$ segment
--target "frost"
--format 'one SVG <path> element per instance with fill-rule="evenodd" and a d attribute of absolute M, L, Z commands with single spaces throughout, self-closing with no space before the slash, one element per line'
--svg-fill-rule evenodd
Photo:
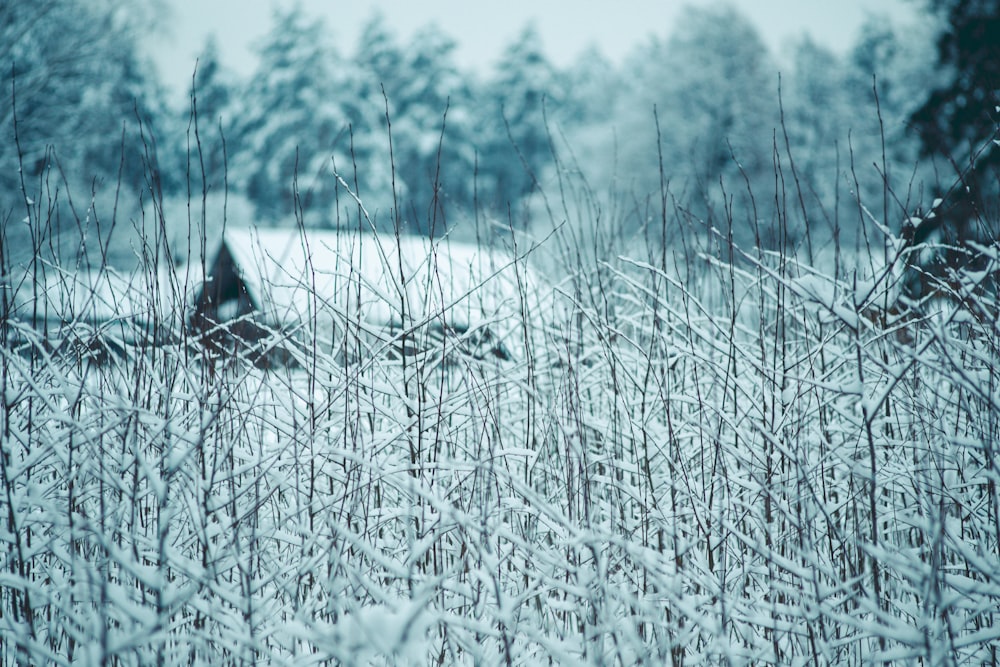
<path fill-rule="evenodd" d="M 906 299 L 904 248 L 891 236 L 869 256 L 842 255 L 836 264 L 758 249 L 728 263 L 708 253 L 677 264 L 619 257 L 554 273 L 521 276 L 495 272 L 471 275 L 454 266 L 408 271 L 412 282 L 398 285 L 376 253 L 361 271 L 338 244 L 314 251 L 315 284 L 302 252 L 274 259 L 290 234 L 274 232 L 268 279 L 247 278 L 243 294 L 263 300 L 252 314 L 204 333 L 162 324 L 192 303 L 186 294 L 158 310 L 136 282 L 115 274 L 51 269 L 55 276 L 14 295 L 15 318 L 37 306 L 68 316 L 49 331 L 12 317 L 4 349 L 0 452 L 1 636 L 0 665 L 48 663 L 74 649 L 74 661 L 180 664 L 812 664 L 867 664 L 877 658 L 932 664 L 981 664 L 1000 637 L 1000 566 L 995 498 L 1000 354 L 995 343 L 997 246 L 969 243 L 969 268 L 956 267 L 939 301 Z M 383 301 L 413 295 L 411 316 L 439 323 L 469 299 L 460 316 L 523 331 L 510 344 L 534 347 L 503 358 L 448 357 L 437 347 L 455 342 L 412 326 L 405 335 L 425 335 L 425 346 L 409 351 L 387 345 L 404 333 L 373 326 L 357 295 Z M 95 358 L 79 342 L 113 340 L 120 351 Z M 319 301 L 335 315 L 323 323 L 302 315 Z M 122 335 L 123 319 L 151 330 L 148 338 Z M 434 247 L 413 241 L 415 268 Z M 452 260 L 477 255 L 456 241 Z M 260 339 L 239 330 L 239 323 L 260 325 Z M 489 279 L 502 288 L 477 290 Z"/>

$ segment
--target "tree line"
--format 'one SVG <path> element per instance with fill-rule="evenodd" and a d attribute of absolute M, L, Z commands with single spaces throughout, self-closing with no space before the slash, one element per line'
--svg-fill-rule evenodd
<path fill-rule="evenodd" d="M 563 191 L 571 178 L 598 201 L 585 216 L 568 208 L 551 216 L 581 227 L 593 224 L 595 206 L 603 223 L 630 235 L 646 228 L 667 200 L 707 228 L 727 208 L 740 203 L 746 223 L 732 232 L 738 241 L 769 243 L 766 231 L 781 223 L 792 238 L 850 233 L 865 213 L 844 213 L 859 199 L 892 226 L 936 197 L 955 193 L 956 174 L 975 174 L 976 186 L 954 228 L 969 233 L 995 191 L 994 151 L 977 152 L 995 133 L 997 56 L 987 27 L 1000 16 L 1000 1 L 931 0 L 921 23 L 904 27 L 873 18 L 865 24 L 848 54 L 836 54 L 805 37 L 773 55 L 750 20 L 731 7 L 687 8 L 672 28 L 637 45 L 620 65 L 591 49 L 563 69 L 549 61 L 539 33 L 529 24 L 512 39 L 488 75 L 477 75 L 457 63 L 454 38 L 430 24 L 404 43 L 376 13 L 363 28 L 354 53 L 343 53 L 331 39 L 331 25 L 299 8 L 275 10 L 270 30 L 257 48 L 259 66 L 246 78 L 228 70 L 211 38 L 193 70 L 186 107 L 172 106 L 137 38 L 160 16 L 107 1 L 56 0 L 45 3 L 7 3 L 0 7 L 0 57 L 7 79 L 0 101 L 5 140 L 0 143 L 0 213 L 10 253 L 37 251 L 43 241 L 22 224 L 25 208 L 40 207 L 38 193 L 62 191 L 61 202 L 89 212 L 134 198 L 139 203 L 130 223 L 102 230 L 123 260 L 134 254 L 128 236 L 145 224 L 179 225 L 185 216 L 160 215 L 171 203 L 227 193 L 256 224 L 289 224 L 298 218 L 311 227 L 357 225 L 357 194 L 378 224 L 423 234 L 457 233 L 480 213 L 516 229 L 538 226 L 546 192 Z M 768 201 L 794 192 L 800 201 L 798 220 L 778 221 Z M 795 189 L 774 182 L 780 173 L 795 174 Z"/>

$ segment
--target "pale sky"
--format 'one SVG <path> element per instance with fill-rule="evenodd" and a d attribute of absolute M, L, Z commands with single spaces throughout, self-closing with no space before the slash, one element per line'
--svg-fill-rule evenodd
<path fill-rule="evenodd" d="M 585 48 L 596 44 L 605 55 L 617 62 L 652 34 L 667 36 L 681 8 L 686 4 L 705 6 L 716 4 L 716 0 L 511 0 L 494 1 L 444 0 L 298 0 L 307 14 L 324 17 L 342 54 L 352 54 L 361 28 L 378 9 L 404 45 L 417 28 L 434 22 L 458 42 L 457 59 L 461 67 L 487 73 L 501 51 L 529 21 L 533 21 L 541 34 L 549 58 L 557 65 L 567 65 Z M 166 84 L 179 96 L 187 89 L 196 57 L 210 32 L 217 34 L 224 64 L 241 75 L 250 74 L 255 64 L 253 47 L 270 27 L 273 6 L 293 6 L 296 0 L 165 0 L 171 11 L 170 26 L 148 42 Z M 731 4 L 752 20 L 775 55 L 780 57 L 786 43 L 806 33 L 819 43 L 842 53 L 850 46 L 861 23 L 871 14 L 903 21 L 915 15 L 919 0 L 731 0 Z"/>

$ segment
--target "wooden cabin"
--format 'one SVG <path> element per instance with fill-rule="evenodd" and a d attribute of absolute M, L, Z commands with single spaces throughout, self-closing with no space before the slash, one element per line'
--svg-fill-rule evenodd
<path fill-rule="evenodd" d="M 413 354 L 460 351 L 478 358 L 512 359 L 520 356 L 524 346 L 523 312 L 537 312 L 541 281 L 520 261 L 507 252 L 457 242 L 416 237 L 292 229 L 251 229 L 227 229 L 210 265 L 209 276 L 196 294 L 191 324 L 216 350 L 250 350 L 268 363 L 287 359 L 289 342 L 301 347 L 318 343 L 320 350 L 354 356 L 371 354 Z"/>
<path fill-rule="evenodd" d="M 20 275 L 17 280 L 3 286 L 10 294 L 4 316 L 8 327 L 8 343 L 22 354 L 52 353 L 62 360 L 85 360 L 101 364 L 112 362 L 136 350 L 178 343 L 182 337 L 185 319 L 184 312 L 188 301 L 182 293 L 186 284 L 172 266 L 156 272 L 142 271 L 126 274 L 111 269 L 87 270 L 50 264 L 44 264 Z"/>

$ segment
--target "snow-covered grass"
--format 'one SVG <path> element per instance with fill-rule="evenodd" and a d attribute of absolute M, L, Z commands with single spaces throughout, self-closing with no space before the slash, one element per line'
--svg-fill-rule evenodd
<path fill-rule="evenodd" d="M 790 252 L 732 248 L 718 235 L 719 253 L 693 250 L 681 263 L 667 258 L 678 246 L 593 262 L 580 252 L 558 252 L 560 308 L 522 308 L 525 349 L 506 361 L 433 353 L 399 358 L 356 341 L 356 355 L 333 355 L 310 343 L 329 331 L 276 332 L 273 342 L 292 349 L 292 362 L 264 368 L 249 355 L 219 356 L 183 326 L 188 279 L 164 280 L 162 266 L 149 264 L 132 275 L 129 308 L 141 310 L 142 336 L 120 337 L 114 349 L 94 356 L 105 330 L 86 317 L 37 330 L 37 301 L 5 298 L 0 329 L 0 664 L 803 664 L 996 664 L 1000 658 L 1000 360 L 995 247 L 976 247 L 980 262 L 955 273 L 934 296 L 910 305 L 897 299 L 913 251 L 877 252 L 878 261 L 838 262 L 839 272 L 807 266 Z"/>

